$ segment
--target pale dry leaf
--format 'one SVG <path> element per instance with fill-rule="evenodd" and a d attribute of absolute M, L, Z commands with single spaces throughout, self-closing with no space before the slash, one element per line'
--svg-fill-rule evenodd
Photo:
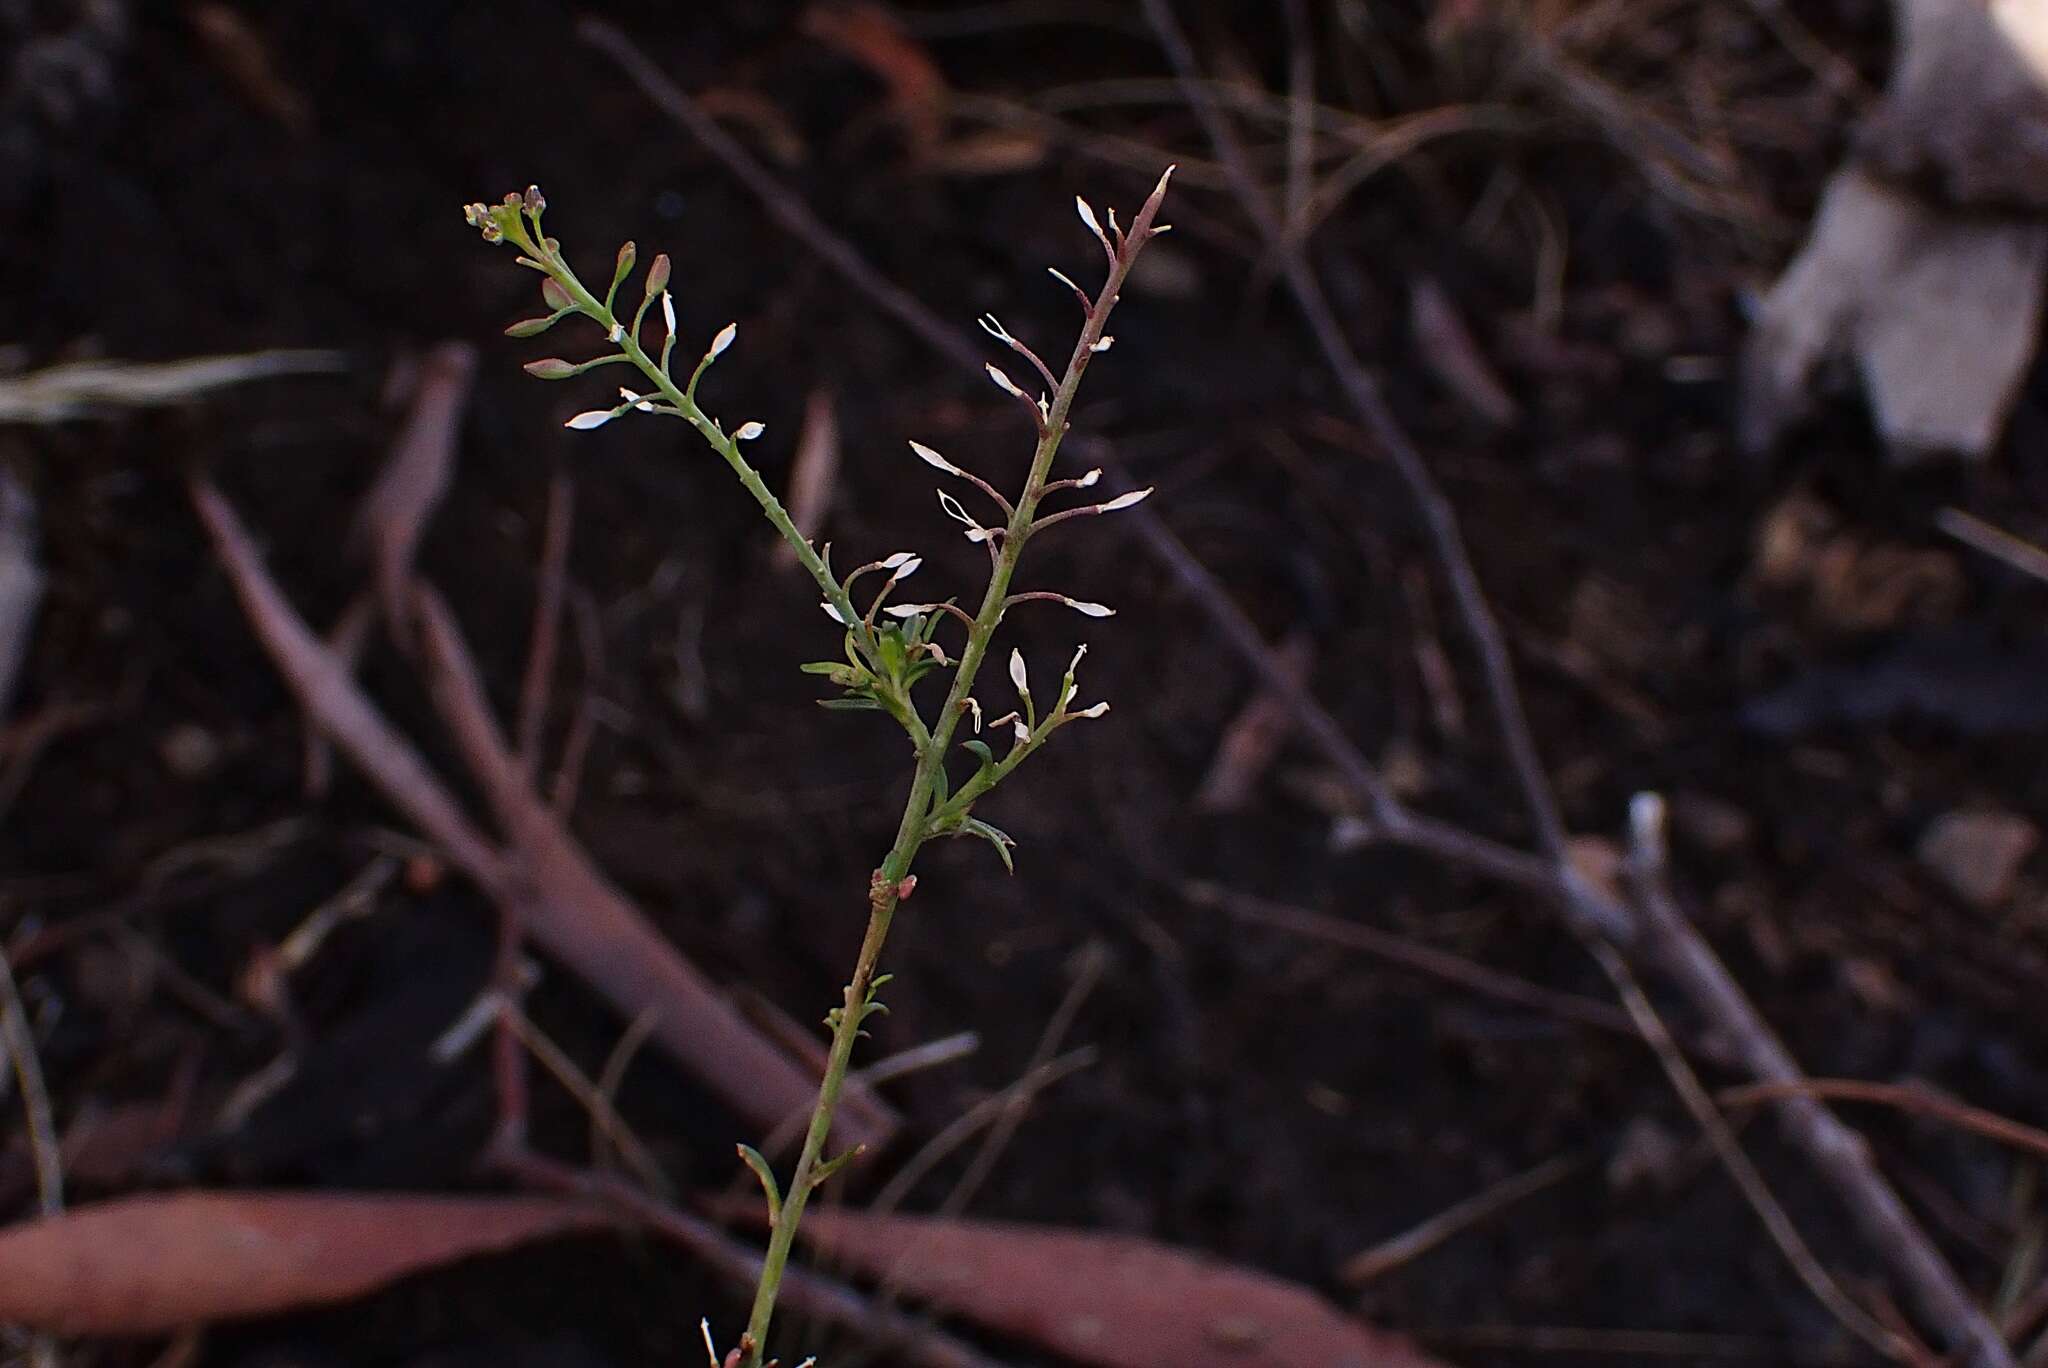
<path fill-rule="evenodd" d="M 208 356 L 158 363 L 134 363 L 111 360 L 67 363 L 0 380 L 0 421 L 45 424 L 82 418 L 122 408 L 161 407 L 193 399 L 216 389 L 279 376 L 338 372 L 347 369 L 347 357 L 341 352 L 312 350 L 272 350 L 244 354 Z"/>
<path fill-rule="evenodd" d="M 842 1208 L 807 1212 L 801 1238 L 840 1266 L 887 1282 L 906 1294 L 1081 1363 L 1110 1368 L 1433 1368 L 1436 1363 L 1406 1341 L 1345 1315 L 1300 1285 L 1138 1237 L 1000 1222 L 876 1215 Z"/>
<path fill-rule="evenodd" d="M 594 1204 L 546 1198 L 187 1192 L 117 1199 L 0 1230 L 0 1321 L 61 1334 L 132 1335 L 171 1333 L 186 1326 L 350 1300 L 424 1269 L 550 1237 L 605 1226 L 615 1219 Z"/>

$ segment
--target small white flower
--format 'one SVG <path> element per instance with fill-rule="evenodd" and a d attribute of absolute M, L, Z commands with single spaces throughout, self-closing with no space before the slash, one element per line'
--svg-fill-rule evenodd
<path fill-rule="evenodd" d="M 982 731 L 983 721 L 981 708 L 977 700 L 971 695 L 964 699 L 964 703 L 972 713 L 973 723 L 973 730 L 977 735 Z"/>
<path fill-rule="evenodd" d="M 976 320 L 979 325 L 992 336 L 1007 344 L 1011 344 L 1015 341 L 991 312 Z"/>
<path fill-rule="evenodd" d="M 828 601 L 821 601 L 820 606 L 826 615 L 842 625 L 852 626 L 834 604 Z"/>
<path fill-rule="evenodd" d="M 608 334 L 608 340 L 614 343 L 618 343 L 623 339 L 624 333 L 623 325 L 615 321 Z"/>
<path fill-rule="evenodd" d="M 665 289 L 662 294 L 662 306 L 665 323 L 668 335 L 672 337 L 675 333 L 677 325 L 676 315 L 671 293 Z"/>
<path fill-rule="evenodd" d="M 1069 717 L 1078 718 L 1097 719 L 1108 713 L 1110 709 L 1109 703 L 1105 700 L 1087 708 L 1070 713 Z"/>
<path fill-rule="evenodd" d="M 1103 472 L 1099 467 L 1090 470 L 1075 482 L 1075 487 L 1084 489 L 1094 486 L 1101 479 Z"/>
<path fill-rule="evenodd" d="M 618 390 L 622 398 L 641 412 L 651 412 L 655 409 L 653 403 L 645 397 L 623 386 Z"/>
<path fill-rule="evenodd" d="M 1101 618 L 1115 615 L 1115 609 L 1099 603 L 1078 600 L 1062 596 L 1061 601 L 1070 608 L 1087 616 Z"/>
<path fill-rule="evenodd" d="M 915 558 L 915 553 L 908 551 L 902 551 L 892 554 L 878 563 L 880 569 L 893 570 L 906 562 Z"/>
<path fill-rule="evenodd" d="M 916 441 L 910 441 L 908 444 L 915 454 L 926 463 L 946 473 L 957 476 L 964 475 L 963 471 L 931 448 Z"/>
<path fill-rule="evenodd" d="M 976 523 L 957 500 L 943 490 L 937 490 L 937 495 L 942 508 L 949 516 L 966 525 L 967 530 L 964 534 L 970 542 L 983 542 L 989 539 L 990 532 Z"/>
<path fill-rule="evenodd" d="M 1091 353 L 1101 353 L 1110 350 L 1115 340 L 1113 336 L 1104 335 L 1090 347 Z"/>
<path fill-rule="evenodd" d="M 922 562 L 921 558 L 912 556 L 897 567 L 891 577 L 892 583 L 906 579 L 916 572 L 921 566 Z"/>
<path fill-rule="evenodd" d="M 985 365 L 985 369 L 993 382 L 1012 396 L 1029 402 L 1028 397 L 1001 369 L 991 363 Z"/>
<path fill-rule="evenodd" d="M 749 421 L 740 426 L 733 434 L 735 441 L 749 441 L 759 438 L 765 431 L 764 425 L 757 421 Z"/>
<path fill-rule="evenodd" d="M 1122 510 L 1140 503 L 1154 492 L 1153 488 L 1149 487 L 1131 492 L 1117 497 L 1098 506 L 1098 512 L 1105 513 Z"/>
<path fill-rule="evenodd" d="M 1022 719 L 1018 718 L 1013 721 L 1012 725 L 1014 738 L 1019 745 L 1029 744 L 1031 737 L 1030 729 Z"/>
<path fill-rule="evenodd" d="M 1013 647 L 1009 657 L 1008 666 L 1009 677 L 1021 697 L 1028 697 L 1028 676 L 1025 662 L 1019 650 Z"/>
<path fill-rule="evenodd" d="M 1085 298 L 1086 292 L 1072 279 L 1056 268 L 1048 267 L 1049 274 Z"/>
<path fill-rule="evenodd" d="M 710 348 L 709 355 L 714 358 L 718 356 L 732 344 L 736 337 L 737 325 L 735 321 L 729 324 L 716 335 Z"/>
<path fill-rule="evenodd" d="M 920 604 L 900 604 L 887 606 L 882 610 L 886 615 L 906 619 L 921 613 L 936 610 L 939 605 L 927 603 Z"/>
<path fill-rule="evenodd" d="M 1042 392 L 1036 403 L 1042 423 L 1050 420 L 1050 411 L 1047 397 Z"/>
<path fill-rule="evenodd" d="M 615 415 L 611 410 L 593 410 L 579 413 L 564 423 L 567 428 L 578 430 L 590 430 L 601 426 L 610 421 Z"/>
<path fill-rule="evenodd" d="M 1075 204 L 1081 220 L 1102 243 L 1106 250 L 1112 250 L 1109 240 L 1090 205 L 1077 194 Z"/>
<path fill-rule="evenodd" d="M 1079 664 L 1088 650 L 1088 646 L 1084 643 L 1077 646 L 1066 672 L 1070 676 L 1076 673 Z"/>

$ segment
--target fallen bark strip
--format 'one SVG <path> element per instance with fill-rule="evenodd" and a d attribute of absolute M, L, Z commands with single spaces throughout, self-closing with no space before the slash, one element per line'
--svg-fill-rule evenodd
<path fill-rule="evenodd" d="M 184 1327 L 351 1300 L 418 1271 L 541 1239 L 618 1223 L 605 1208 L 587 1200 L 534 1197 L 452 1197 L 378 1194 L 228 1193 L 198 1191 L 127 1197 L 0 1230 L 0 1321 L 67 1335 L 146 1335 L 172 1333 Z"/>
<path fill-rule="evenodd" d="M 433 604 L 437 627 L 427 635 L 443 654 L 436 698 L 504 824 L 511 850 L 498 850 L 473 824 L 417 752 L 381 715 L 283 597 L 231 506 L 209 482 L 194 480 L 191 497 L 257 635 L 304 711 L 353 763 L 495 901 L 511 908 L 534 939 L 632 1019 L 649 1010 L 658 1014 L 652 1037 L 754 1127 L 764 1131 L 814 1098 L 816 1079 L 746 1025 L 707 977 L 686 961 L 600 873 L 525 784 L 523 770 L 498 734 L 473 675 L 443 607 L 426 595 L 414 605 Z M 894 1123 L 871 1099 L 846 1116 L 846 1143 L 885 1141 Z"/>

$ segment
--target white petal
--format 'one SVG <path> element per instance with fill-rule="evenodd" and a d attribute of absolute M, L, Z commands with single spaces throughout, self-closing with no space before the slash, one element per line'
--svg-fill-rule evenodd
<path fill-rule="evenodd" d="M 1085 643 L 1078 646 L 1065 673 L 1070 676 L 1075 674 L 1079 664 L 1089 649 Z"/>
<path fill-rule="evenodd" d="M 1076 481 L 1075 488 L 1088 488 L 1098 483 L 1103 473 L 1099 467 L 1091 470 Z"/>
<path fill-rule="evenodd" d="M 732 344 L 736 336 L 737 327 L 736 323 L 730 323 L 716 335 L 710 349 L 709 356 L 717 357 Z"/>
<path fill-rule="evenodd" d="M 1098 341 L 1091 345 L 1091 353 L 1100 353 L 1108 351 L 1114 344 L 1114 336 L 1104 335 Z"/>
<path fill-rule="evenodd" d="M 951 517 L 976 531 L 980 531 L 980 525 L 969 516 L 959 501 L 944 490 L 937 490 L 937 495 L 943 510 Z"/>
<path fill-rule="evenodd" d="M 610 410 L 594 410 L 580 413 L 574 416 L 565 423 L 566 427 L 577 430 L 590 430 L 601 426 L 611 420 L 614 415 Z"/>
<path fill-rule="evenodd" d="M 756 421 L 750 421 L 737 428 L 733 435 L 736 441 L 748 441 L 756 439 L 766 431 L 764 425 Z"/>
<path fill-rule="evenodd" d="M 900 581 L 909 577 L 921 567 L 922 559 L 913 556 L 896 568 L 891 578 L 893 582 Z"/>
<path fill-rule="evenodd" d="M 666 328 L 669 335 L 673 337 L 677 325 L 677 321 L 671 293 L 665 290 L 662 295 L 662 306 Z"/>
<path fill-rule="evenodd" d="M 908 561 L 915 558 L 915 553 L 908 551 L 901 551 L 892 554 L 878 563 L 880 568 L 890 570 L 894 569 Z"/>
<path fill-rule="evenodd" d="M 964 701 L 971 711 L 973 718 L 973 729 L 977 735 L 981 732 L 983 723 L 982 712 L 978 701 L 970 695 Z"/>
<path fill-rule="evenodd" d="M 1103 604 L 1062 597 L 1062 602 L 1070 608 L 1087 616 L 1101 618 L 1115 615 L 1115 610 Z"/>
<path fill-rule="evenodd" d="M 1099 718 L 1106 714 L 1110 709 L 1109 702 L 1103 701 L 1087 708 L 1070 713 L 1069 717 L 1094 719 Z"/>
<path fill-rule="evenodd" d="M 1056 268 L 1048 267 L 1049 274 L 1085 298 L 1086 292 L 1072 279 Z"/>
<path fill-rule="evenodd" d="M 1098 506 L 1098 511 L 1104 513 L 1125 509 L 1140 503 L 1154 492 L 1153 488 L 1149 487 L 1141 490 L 1133 491 L 1117 497 Z"/>
<path fill-rule="evenodd" d="M 1031 733 L 1029 728 L 1020 717 L 1012 723 L 1014 739 L 1020 744 L 1029 744 L 1031 737 Z"/>
<path fill-rule="evenodd" d="M 820 606 L 826 615 L 842 625 L 851 625 L 836 606 L 829 601 L 821 601 Z"/>
<path fill-rule="evenodd" d="M 1008 664 L 1008 674 L 1020 696 L 1028 696 L 1028 677 L 1025 662 L 1019 650 L 1013 647 Z"/>
<path fill-rule="evenodd" d="M 984 331 L 1007 344 L 1013 340 L 992 313 L 983 316 L 977 321 Z"/>
<path fill-rule="evenodd" d="M 1092 208 L 1084 199 L 1077 195 L 1075 203 L 1080 218 L 1093 234 L 1107 246 L 1108 239 Z"/>
<path fill-rule="evenodd" d="M 935 610 L 939 605 L 926 603 L 927 604 L 900 604 L 887 606 L 882 610 L 886 615 L 902 618 L 908 618 L 924 612 Z"/>
<path fill-rule="evenodd" d="M 622 398 L 629 403 L 639 403 L 643 396 L 623 386 L 619 388 L 619 393 Z"/>
<path fill-rule="evenodd" d="M 937 469 L 956 476 L 963 475 L 962 470 L 931 448 L 915 441 L 911 441 L 907 444 L 921 460 Z"/>
<path fill-rule="evenodd" d="M 1028 399 L 1027 395 L 999 368 L 992 364 L 986 364 L 985 369 L 990 377 L 998 386 L 1013 396 L 1020 399 Z"/>

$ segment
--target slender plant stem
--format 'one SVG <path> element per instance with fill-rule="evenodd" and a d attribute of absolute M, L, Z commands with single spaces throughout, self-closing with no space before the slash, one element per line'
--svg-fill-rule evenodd
<path fill-rule="evenodd" d="M 1164 176 L 1124 238 L 1106 281 L 1093 303 L 1058 388 L 1048 406 L 1023 492 L 1013 507 L 984 598 L 928 742 L 921 748 L 895 842 L 872 881 L 870 921 L 836 1023 L 818 1101 L 768 1248 L 743 1347 L 747 1368 L 758 1368 L 764 1353 L 779 1285 L 805 1205 L 813 1188 L 884 943 L 917 852 L 931 833 L 928 819 L 939 773 L 976 676 L 1004 612 L 1011 580 L 1024 548 L 1086 368 L 1096 349 L 1130 268 L 1150 233 L 1166 184 Z"/>
<path fill-rule="evenodd" d="M 827 1143 L 863 1021 L 874 1011 L 880 959 L 895 913 L 913 885 L 910 872 L 920 847 L 935 835 L 963 830 L 971 803 L 1009 773 L 1067 717 L 1071 669 L 1058 700 L 1035 729 L 1019 721 L 1016 741 L 1002 761 L 989 761 L 948 800 L 943 769 L 960 719 L 976 706 L 969 693 L 1010 603 L 1010 586 L 1026 543 L 1038 532 L 1064 518 L 1036 518 L 1083 378 L 1092 358 L 1106 346 L 1104 330 L 1132 266 L 1150 236 L 1171 172 L 1170 166 L 1127 229 L 1104 233 L 1090 208 L 1081 204 L 1082 218 L 1101 240 L 1108 264 L 1107 280 L 1089 304 L 1075 348 L 1050 397 L 1032 402 L 991 366 L 991 375 L 1030 410 L 1039 435 L 1021 493 L 1013 503 L 968 472 L 953 470 L 991 495 L 1008 517 L 1000 531 L 975 535 L 993 539 L 991 575 L 939 712 L 928 726 L 911 699 L 909 677 L 886 665 L 893 642 L 854 607 L 848 590 L 795 525 L 784 507 L 740 449 L 745 427 L 729 434 L 696 404 L 696 383 L 732 336 L 724 333 L 684 386 L 677 383 L 668 368 L 675 341 L 665 258 L 650 268 L 647 292 L 628 322 L 613 312 L 617 289 L 632 265 L 630 248 L 623 250 L 611 290 L 601 299 L 582 284 L 538 221 L 544 203 L 534 189 L 498 209 L 471 205 L 471 218 L 521 247 L 523 264 L 539 269 L 557 286 L 554 320 L 579 312 L 602 327 L 618 352 L 574 368 L 561 361 L 533 363 L 560 379 L 612 362 L 627 361 L 653 384 L 659 398 L 622 392 L 624 402 L 596 421 L 637 408 L 684 419 L 718 452 L 812 576 L 853 647 L 877 673 L 870 697 L 905 726 L 916 760 L 895 841 L 870 880 L 868 925 L 839 1009 L 828 1015 L 832 1038 L 818 1096 L 786 1194 L 777 1192 L 766 1162 L 741 1147 L 771 1200 L 771 1233 L 739 1355 L 744 1368 L 761 1368 L 781 1284 L 808 1199 L 851 1154 L 827 1160 Z M 658 299 L 669 331 L 657 360 L 640 344 L 640 326 Z M 1035 354 L 997 327 L 990 330 L 1052 378 Z M 1027 697 L 1024 711 L 1036 721 L 1039 715 Z"/>

